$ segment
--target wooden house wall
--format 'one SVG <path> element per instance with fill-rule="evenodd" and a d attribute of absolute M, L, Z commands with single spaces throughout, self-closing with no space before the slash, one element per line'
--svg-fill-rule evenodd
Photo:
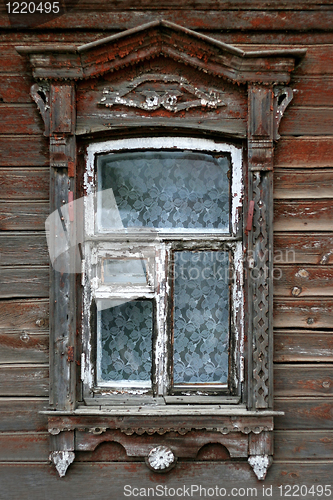
<path fill-rule="evenodd" d="M 82 44 L 158 18 L 169 20 L 204 33 L 248 51 L 266 48 L 307 48 L 307 56 L 291 77 L 294 97 L 283 118 L 280 129 L 281 138 L 276 148 L 274 182 L 276 275 L 274 309 L 275 331 L 275 409 L 284 411 L 286 415 L 276 418 L 274 463 L 268 473 L 265 484 L 331 484 L 333 467 L 333 204 L 333 6 L 331 1 L 302 0 L 278 1 L 198 0 L 178 2 L 169 0 L 163 8 L 157 0 L 132 1 L 80 0 L 73 11 L 31 31 L 11 29 L 2 3 L 0 15 L 0 175 L 1 197 L 0 233 L 1 261 L 0 296 L 0 497 L 18 499 L 70 498 L 95 499 L 123 498 L 123 484 L 146 486 L 160 483 L 174 487 L 195 482 L 207 487 L 212 484 L 257 486 L 263 489 L 246 462 L 232 463 L 196 461 L 179 463 L 171 474 L 156 477 L 143 463 L 124 463 L 126 457 L 111 445 L 104 445 L 93 453 L 77 453 L 76 461 L 69 468 L 65 479 L 59 479 L 48 459 L 48 437 L 45 417 L 38 412 L 47 406 L 48 388 L 48 329 L 49 263 L 43 224 L 49 212 L 49 192 L 48 145 L 43 133 L 43 122 L 28 92 L 32 81 L 27 61 L 15 51 L 15 45 L 56 42 Z M 109 462 L 112 455 L 117 461 Z"/>

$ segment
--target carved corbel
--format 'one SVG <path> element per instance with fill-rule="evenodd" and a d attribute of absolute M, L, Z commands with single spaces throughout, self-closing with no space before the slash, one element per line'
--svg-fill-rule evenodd
<path fill-rule="evenodd" d="M 255 455 L 248 458 L 248 462 L 251 466 L 258 480 L 264 480 L 266 476 L 268 468 L 271 466 L 272 462 L 272 457 L 267 455 Z"/>
<path fill-rule="evenodd" d="M 50 86 L 48 82 L 41 83 L 31 85 L 30 94 L 32 98 L 36 103 L 43 120 L 45 127 L 44 135 L 48 137 L 50 134 Z"/>
<path fill-rule="evenodd" d="M 74 431 L 61 431 L 58 429 L 53 428 L 49 429 L 51 450 L 49 457 L 50 461 L 52 461 L 55 467 L 58 472 L 60 477 L 64 477 L 69 466 L 73 462 L 75 458 L 74 445 Z"/>
<path fill-rule="evenodd" d="M 273 136 L 274 140 L 279 140 L 280 136 L 278 132 L 280 122 L 287 107 L 291 101 L 293 97 L 293 90 L 289 87 L 276 86 L 274 89 L 274 132 Z"/>
<path fill-rule="evenodd" d="M 51 452 L 49 457 L 55 466 L 58 472 L 60 477 L 64 477 L 69 466 L 74 461 L 75 457 L 75 453 L 70 451 L 55 451 Z"/>

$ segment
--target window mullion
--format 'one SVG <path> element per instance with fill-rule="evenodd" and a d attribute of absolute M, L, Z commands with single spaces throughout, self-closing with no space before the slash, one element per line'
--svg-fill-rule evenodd
<path fill-rule="evenodd" d="M 170 287 L 168 273 L 168 258 L 169 250 L 165 244 L 161 242 L 156 249 L 156 285 L 155 289 L 156 297 L 156 320 L 155 318 L 156 332 L 154 347 L 155 370 L 156 382 L 156 391 L 158 396 L 165 396 L 168 388 L 170 384 L 168 367 L 169 363 L 170 341 L 168 333 L 168 322 L 167 318 L 168 310 L 168 296 Z"/>

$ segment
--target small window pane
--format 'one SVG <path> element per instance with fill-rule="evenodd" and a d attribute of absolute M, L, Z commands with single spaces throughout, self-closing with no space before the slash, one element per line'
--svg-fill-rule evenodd
<path fill-rule="evenodd" d="M 105 259 L 103 262 L 103 282 L 109 284 L 115 284 L 119 285 L 130 284 L 140 284 L 145 285 L 148 283 L 147 272 L 147 262 L 143 259 Z"/>
<path fill-rule="evenodd" d="M 141 387 L 150 387 L 151 383 L 152 355 L 153 309 L 151 300 L 135 300 L 127 302 L 122 302 L 118 300 L 109 300 L 109 307 L 98 311 L 98 376 L 99 382 L 114 382 L 118 385 Z"/>
<path fill-rule="evenodd" d="M 174 151 L 143 151 L 101 156 L 98 160 L 98 188 L 99 192 L 98 219 L 99 228 L 105 230 L 135 227 L 146 227 L 166 229 L 179 228 L 194 229 L 207 228 L 229 231 L 229 179 L 230 161 L 228 156 L 215 157 L 207 153 Z"/>
<path fill-rule="evenodd" d="M 179 251 L 174 253 L 174 310 L 173 315 L 174 355 L 173 376 L 175 385 L 186 384 L 226 384 L 228 380 L 229 315 L 229 288 L 228 284 L 229 266 L 229 251 Z"/>

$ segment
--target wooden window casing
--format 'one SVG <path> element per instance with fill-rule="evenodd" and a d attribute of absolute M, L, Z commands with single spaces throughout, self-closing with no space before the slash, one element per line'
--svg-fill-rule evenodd
<path fill-rule="evenodd" d="M 292 90 L 286 86 L 296 63 L 306 54 L 303 50 L 261 51 L 249 53 L 169 22 L 158 21 L 79 47 L 69 45 L 17 47 L 19 54 L 29 56 L 35 83 L 30 91 L 45 122 L 45 133 L 50 139 L 50 212 L 65 210 L 63 206 L 90 194 L 81 185 L 82 174 L 89 185 L 93 180 L 91 172 L 85 171 L 84 146 L 102 140 L 113 140 L 142 131 L 139 137 L 165 136 L 207 137 L 220 143 L 240 143 L 243 148 L 244 181 L 243 226 L 244 274 L 244 368 L 239 362 L 239 372 L 245 373 L 241 404 L 194 406 L 190 409 L 181 404 L 166 405 L 162 413 L 159 406 L 133 407 L 110 406 L 106 408 L 82 406 L 83 399 L 80 369 L 85 378 L 86 366 L 81 361 L 82 348 L 81 305 L 77 291 L 82 277 L 66 271 L 78 260 L 85 257 L 80 246 L 55 268 L 51 266 L 50 319 L 50 410 L 46 412 L 49 419 L 51 457 L 60 475 L 65 475 L 67 468 L 74 459 L 76 450 L 93 450 L 102 441 L 117 441 L 132 455 L 146 459 L 147 465 L 155 470 L 150 459 L 157 450 L 165 454 L 164 472 L 175 466 L 177 457 L 194 458 L 204 443 L 220 443 L 227 449 L 231 458 L 247 458 L 259 480 L 264 479 L 273 455 L 273 344 L 272 327 L 273 215 L 272 190 L 274 141 L 279 140 L 278 127 L 285 109 L 292 98 Z M 76 240 L 75 229 L 69 216 L 67 233 Z M 144 441 L 138 437 L 146 433 Z"/>
<path fill-rule="evenodd" d="M 94 202 L 97 195 L 96 172 L 91 187 L 96 196 L 88 196 L 85 203 L 85 231 L 87 242 L 85 246 L 85 262 L 84 267 L 88 277 L 89 291 L 84 291 L 83 344 L 83 361 L 85 365 L 83 372 L 83 396 L 86 403 L 106 405 L 119 404 L 119 399 L 130 404 L 143 404 L 143 399 L 136 395 L 141 385 L 103 383 L 98 380 L 96 364 L 100 356 L 96 355 L 96 339 L 93 334 L 91 324 L 91 303 L 111 299 L 128 299 L 140 296 L 154 301 L 156 310 L 155 327 L 157 335 L 154 341 L 153 358 L 154 374 L 154 402 L 197 402 L 235 403 L 240 401 L 242 394 L 241 365 L 244 355 L 244 304 L 242 219 L 243 179 L 242 148 L 198 138 L 150 137 L 110 141 L 93 144 L 87 148 L 87 171 L 93 171 L 98 155 L 111 153 L 115 151 L 130 151 L 139 147 L 141 151 L 203 151 L 212 154 L 224 154 L 230 157 L 230 171 L 229 220 L 228 227 L 223 229 L 164 229 L 146 228 L 102 231 L 98 223 L 98 205 Z M 225 285 L 230 291 L 229 305 L 230 309 L 228 383 L 224 385 L 197 384 L 197 386 L 172 387 L 172 354 L 170 317 L 172 313 L 172 292 L 167 292 L 172 286 L 172 260 L 173 251 L 211 251 L 224 250 L 232 253 L 231 275 Z M 101 278 L 101 263 L 107 259 L 140 258 L 140 251 L 143 258 L 149 261 L 153 283 L 141 287 L 125 285 L 121 287 L 106 285 Z M 152 390 L 141 386 L 141 392 L 152 394 Z M 213 394 L 220 396 L 208 399 Z M 91 401 L 93 395 L 95 400 Z"/>

